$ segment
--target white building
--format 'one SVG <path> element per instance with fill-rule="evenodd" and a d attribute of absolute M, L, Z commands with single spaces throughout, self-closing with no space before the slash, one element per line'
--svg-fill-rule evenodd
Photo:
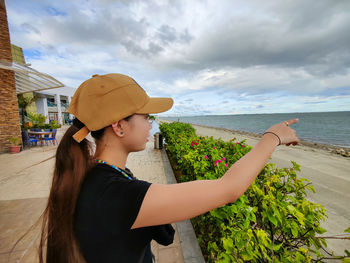
<path fill-rule="evenodd" d="M 56 121 L 60 124 L 68 123 L 68 120 L 72 120 L 74 118 L 72 114 L 69 114 L 67 110 L 73 96 L 76 90 L 75 88 L 67 87 L 60 88 L 50 89 L 48 90 L 36 91 L 33 93 L 40 96 L 36 101 L 36 105 L 37 113 L 46 116 L 46 123 L 48 123 L 52 120 Z"/>

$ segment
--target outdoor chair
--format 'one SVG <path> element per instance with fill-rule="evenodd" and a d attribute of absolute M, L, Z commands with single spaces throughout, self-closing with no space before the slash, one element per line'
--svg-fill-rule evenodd
<path fill-rule="evenodd" d="M 47 136 L 49 137 L 46 137 L 46 134 L 43 139 L 44 139 L 46 144 L 48 145 L 47 143 L 50 141 L 56 140 L 55 141 L 58 145 L 58 142 L 56 138 L 57 129 L 52 129 L 53 133 L 51 137 Z M 50 131 L 49 129 L 48 131 Z"/>
<path fill-rule="evenodd" d="M 22 137 L 23 147 L 24 148 L 28 145 L 29 147 L 34 145 L 34 143 L 36 147 L 39 140 L 35 138 L 30 138 L 27 131 L 25 130 L 24 129 L 21 133 Z"/>
<path fill-rule="evenodd" d="M 46 136 L 45 134 L 43 140 L 45 141 L 46 145 L 48 145 L 48 141 L 51 141 L 49 140 L 50 136 L 48 133 Z M 45 132 L 51 132 L 51 129 L 45 129 Z"/>

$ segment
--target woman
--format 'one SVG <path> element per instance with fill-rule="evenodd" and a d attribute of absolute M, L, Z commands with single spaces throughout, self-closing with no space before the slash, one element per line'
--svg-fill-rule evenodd
<path fill-rule="evenodd" d="M 66 131 L 57 149 L 55 169 L 48 203 L 44 212 L 42 233 L 39 254 L 41 263 L 46 253 L 46 262 L 118 262 L 122 263 L 153 262 L 150 244 L 152 238 L 164 245 L 172 244 L 174 231 L 170 224 L 192 218 L 228 203 L 233 202 L 243 194 L 265 165 L 277 145 L 296 145 L 299 141 L 294 130 L 287 126 L 299 120 L 293 119 L 270 127 L 255 147 L 231 167 L 222 178 L 215 180 L 202 180 L 169 185 L 152 183 L 137 179 L 126 166 L 128 153 L 145 150 L 150 128 L 149 114 L 167 111 L 173 106 L 172 98 L 150 98 L 142 88 L 130 77 L 120 74 L 100 75 L 95 75 L 81 84 L 72 98 L 68 111 L 76 117 L 72 126 Z M 86 137 L 90 132 L 96 143 L 95 152 Z"/>

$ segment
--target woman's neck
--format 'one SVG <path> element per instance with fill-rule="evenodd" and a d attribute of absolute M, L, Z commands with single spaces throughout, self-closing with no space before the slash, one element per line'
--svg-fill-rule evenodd
<path fill-rule="evenodd" d="M 110 164 L 112 164 L 116 166 L 125 170 L 126 163 L 127 161 L 128 153 L 126 152 L 115 149 L 111 150 L 105 149 L 104 151 L 96 155 L 95 156 L 96 159 L 99 159 L 105 161 Z"/>

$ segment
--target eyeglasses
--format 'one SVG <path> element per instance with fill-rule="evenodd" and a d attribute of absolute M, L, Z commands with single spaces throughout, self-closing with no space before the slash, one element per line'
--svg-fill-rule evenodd
<path fill-rule="evenodd" d="M 150 124 L 153 124 L 154 120 L 153 119 L 149 119 L 149 118 L 148 116 L 148 120 Z"/>
<path fill-rule="evenodd" d="M 146 118 L 150 124 L 153 124 L 153 121 L 155 120 L 151 119 L 150 120 L 150 115 L 147 115 Z"/>

